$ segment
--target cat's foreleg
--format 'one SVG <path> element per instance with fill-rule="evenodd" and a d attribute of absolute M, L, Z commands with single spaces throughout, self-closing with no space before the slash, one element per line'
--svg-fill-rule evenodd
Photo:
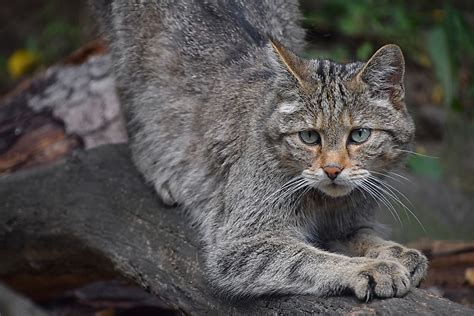
<path fill-rule="evenodd" d="M 321 296 L 337 294 L 345 290 L 353 291 L 360 300 L 369 300 L 372 296 L 385 297 L 402 296 L 410 289 L 409 271 L 397 261 L 363 258 L 354 258 L 324 251 L 307 244 L 296 238 L 289 238 L 285 233 L 278 236 L 262 234 L 258 234 L 251 237 L 241 238 L 218 242 L 207 249 L 207 268 L 209 277 L 220 293 L 226 293 L 231 296 L 257 296 L 275 293 L 288 294 L 311 294 Z"/>
<path fill-rule="evenodd" d="M 393 260 L 398 262 L 408 269 L 410 276 L 411 284 L 413 287 L 418 286 L 421 281 L 425 276 L 428 268 L 428 260 L 421 252 L 415 249 L 410 249 L 392 241 L 388 241 L 381 238 L 372 230 L 368 228 L 365 228 L 360 230 L 351 237 L 347 243 L 349 250 L 357 255 L 369 258 L 373 258 L 385 260 Z"/>

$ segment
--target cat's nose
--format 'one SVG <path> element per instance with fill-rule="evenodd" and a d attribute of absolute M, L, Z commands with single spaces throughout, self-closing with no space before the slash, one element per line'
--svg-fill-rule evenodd
<path fill-rule="evenodd" d="M 328 165 L 323 167 L 323 170 L 331 180 L 333 180 L 341 173 L 342 169 L 342 168 L 337 165 Z"/>

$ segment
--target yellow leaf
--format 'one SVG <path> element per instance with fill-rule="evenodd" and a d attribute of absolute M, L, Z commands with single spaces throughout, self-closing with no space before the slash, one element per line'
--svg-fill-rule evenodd
<path fill-rule="evenodd" d="M 430 68 L 432 65 L 430 57 L 426 54 L 424 53 L 417 55 L 417 60 L 423 67 Z"/>
<path fill-rule="evenodd" d="M 39 57 L 36 53 L 22 49 L 20 49 L 11 54 L 7 62 L 7 66 L 9 74 L 12 79 L 16 79 L 18 78 L 38 65 L 39 61 Z"/>
<path fill-rule="evenodd" d="M 444 10 L 438 9 L 436 9 L 431 12 L 432 14 L 432 16 L 436 22 L 440 23 L 444 18 L 445 17 L 445 13 Z"/>
<path fill-rule="evenodd" d="M 437 83 L 438 84 L 435 84 L 432 90 L 432 93 L 431 98 L 433 103 L 438 104 L 442 104 L 443 100 L 444 91 L 441 85 Z"/>
<path fill-rule="evenodd" d="M 468 282 L 471 286 L 474 286 L 474 268 L 470 267 L 472 268 L 467 268 L 465 271 L 465 277 Z"/>

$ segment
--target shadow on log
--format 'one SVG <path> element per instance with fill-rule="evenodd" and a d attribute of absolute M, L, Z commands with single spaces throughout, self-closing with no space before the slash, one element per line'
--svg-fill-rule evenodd
<path fill-rule="evenodd" d="M 413 290 L 406 297 L 374 301 L 368 304 L 361 303 L 351 297 L 316 298 L 309 296 L 262 298 L 258 300 L 232 303 L 218 299 L 210 293 L 203 279 L 198 257 L 196 234 L 187 224 L 179 209 L 166 207 L 162 205 L 150 187 L 146 185 L 132 163 L 126 145 L 106 145 L 93 150 L 76 152 L 72 157 L 48 167 L 17 173 L 0 178 L 0 270 L 0 276 L 23 272 L 40 273 L 47 271 L 64 272 L 78 270 L 94 273 L 101 271 L 127 277 L 153 293 L 179 313 L 192 314 L 216 313 L 225 315 L 232 314 L 296 314 L 333 313 L 359 315 L 391 314 L 424 315 L 473 315 L 473 310 L 430 294 L 422 290 Z"/>

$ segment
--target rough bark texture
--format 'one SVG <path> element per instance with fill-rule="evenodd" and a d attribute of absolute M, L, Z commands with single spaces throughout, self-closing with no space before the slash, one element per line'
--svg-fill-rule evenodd
<path fill-rule="evenodd" d="M 264 298 L 252 301 L 229 302 L 220 300 L 210 293 L 204 281 L 199 263 L 195 230 L 191 229 L 178 208 L 165 208 L 132 165 L 126 145 L 108 145 L 87 151 L 78 151 L 71 157 L 52 166 L 0 177 L 0 258 L 9 258 L 0 262 L 0 276 L 19 272 L 38 273 L 48 271 L 63 272 L 77 270 L 95 273 L 99 271 L 113 272 L 131 279 L 157 296 L 178 312 L 194 314 L 215 313 L 224 314 L 290 314 L 331 313 L 361 315 L 389 314 L 426 315 L 472 315 L 474 311 L 421 290 L 413 290 L 406 297 L 374 301 L 368 304 L 361 303 L 350 297 L 317 298 L 308 296 Z"/>
<path fill-rule="evenodd" d="M 99 42 L 93 42 L 76 52 L 62 63 L 51 67 L 28 80 L 24 80 L 17 88 L 4 98 L 0 98 L 0 174 L 38 165 L 53 161 L 72 152 L 76 148 L 90 149 L 103 144 L 127 142 L 127 137 L 111 70 L 109 55 L 104 55 L 105 47 Z"/>

